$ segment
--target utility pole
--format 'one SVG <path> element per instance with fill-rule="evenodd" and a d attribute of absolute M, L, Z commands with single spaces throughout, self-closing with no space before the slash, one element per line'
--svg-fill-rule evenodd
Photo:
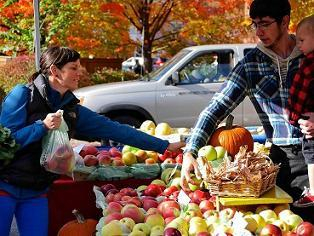
<path fill-rule="evenodd" d="M 41 51 L 40 48 L 40 36 L 39 19 L 39 0 L 33 0 L 34 16 L 34 41 L 35 55 L 35 59 L 36 71 L 39 71 L 40 67 L 40 63 L 39 63 Z"/>

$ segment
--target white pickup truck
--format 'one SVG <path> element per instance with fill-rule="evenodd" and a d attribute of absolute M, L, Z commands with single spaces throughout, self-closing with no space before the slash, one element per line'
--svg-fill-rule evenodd
<path fill-rule="evenodd" d="M 117 121 L 139 127 L 142 122 L 147 119 L 152 120 L 156 123 L 165 122 L 169 123 L 173 127 L 193 127 L 200 113 L 206 106 L 215 93 L 220 87 L 228 74 L 231 70 L 244 56 L 249 50 L 255 47 L 255 44 L 218 44 L 214 45 L 193 46 L 183 49 L 172 58 L 165 63 L 161 68 L 135 81 L 122 82 L 98 85 L 81 88 L 74 92 L 77 97 L 81 99 L 83 105 L 98 113 Z M 245 126 L 253 126 L 260 125 L 260 121 L 254 108 L 249 99 L 247 98 L 232 112 L 235 118 L 234 123 Z"/>

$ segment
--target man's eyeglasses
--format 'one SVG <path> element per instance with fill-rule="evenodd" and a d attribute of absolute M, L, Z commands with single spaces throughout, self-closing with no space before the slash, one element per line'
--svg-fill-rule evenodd
<path fill-rule="evenodd" d="M 272 24 L 276 22 L 276 20 L 275 20 L 271 22 L 262 22 L 260 23 L 252 22 L 250 26 L 252 30 L 256 30 L 258 29 L 265 30 Z"/>

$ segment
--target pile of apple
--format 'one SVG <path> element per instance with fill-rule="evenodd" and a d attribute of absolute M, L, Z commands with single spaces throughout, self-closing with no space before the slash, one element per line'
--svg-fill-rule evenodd
<path fill-rule="evenodd" d="M 165 180 L 159 179 L 153 180 L 148 186 L 142 185 L 135 189 L 129 187 L 118 190 L 114 185 L 108 184 L 101 186 L 100 190 L 105 197 L 106 206 L 103 210 L 103 216 L 99 221 L 97 228 L 99 236 L 138 235 L 154 236 L 161 235 L 170 236 L 174 235 L 209 236 L 213 235 L 218 236 L 226 235 L 229 236 L 235 235 L 284 236 L 313 236 L 314 230 L 314 226 L 308 222 L 303 222 L 302 218 L 291 211 L 288 204 L 266 205 L 259 205 L 254 211 L 245 209 L 230 207 L 217 211 L 215 204 L 215 197 L 211 197 L 207 191 L 203 191 L 199 189 L 185 193 L 189 198 L 189 202 L 185 205 L 180 205 L 178 197 L 181 193 L 178 174 L 180 174 L 170 168 L 164 171 L 162 178 Z M 173 172 L 171 177 L 169 177 L 169 171 Z"/>
<path fill-rule="evenodd" d="M 173 134 L 184 135 L 189 135 L 190 133 L 190 129 L 186 128 L 172 128 L 169 124 L 165 122 L 159 123 L 156 125 L 153 121 L 149 120 L 145 120 L 141 125 L 139 129 L 142 131 L 151 135 L 153 135 L 161 137 Z"/>
<path fill-rule="evenodd" d="M 194 209 L 205 211 L 209 209 L 214 210 L 214 204 L 210 201 L 205 199 L 209 198 L 208 192 L 203 192 L 199 190 L 190 195 L 192 199 L 191 203 L 183 210 L 180 206 L 177 200 L 181 188 L 177 185 L 177 181 L 170 181 L 168 187 L 162 179 L 155 179 L 148 186 L 140 185 L 137 189 L 129 188 L 125 188 L 118 190 L 114 185 L 110 184 L 103 185 L 99 189 L 105 195 L 106 206 L 103 210 L 103 217 L 100 219 L 97 227 L 98 235 L 104 235 L 108 236 L 113 235 L 150 235 L 154 236 L 161 235 L 171 235 L 173 230 L 178 230 L 171 227 L 171 221 L 174 226 L 179 216 L 187 221 L 194 217 Z M 202 215 L 200 211 L 199 216 Z"/>
<path fill-rule="evenodd" d="M 97 165 L 106 166 L 129 166 L 133 164 L 139 163 L 152 164 L 159 162 L 159 154 L 154 151 L 147 151 L 126 145 L 125 145 L 121 151 L 116 147 L 112 147 L 108 150 L 98 150 L 95 146 L 89 145 L 85 145 L 79 153 L 79 154 L 83 159 L 85 166 L 99 166 Z"/>

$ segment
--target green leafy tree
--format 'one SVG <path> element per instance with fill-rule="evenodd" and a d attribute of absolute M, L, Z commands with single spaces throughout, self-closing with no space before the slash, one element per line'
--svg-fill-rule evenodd
<path fill-rule="evenodd" d="M 34 48 L 33 44 L 34 40 L 33 37 L 34 33 L 33 4 L 33 0 L 0 0 L 0 50 L 8 55 L 25 54 L 33 52 Z M 53 42 L 52 40 L 57 34 L 61 41 L 63 39 L 74 14 L 77 9 L 75 6 L 65 0 L 42 0 L 40 3 L 40 24 L 41 42 L 44 47 Z"/>

